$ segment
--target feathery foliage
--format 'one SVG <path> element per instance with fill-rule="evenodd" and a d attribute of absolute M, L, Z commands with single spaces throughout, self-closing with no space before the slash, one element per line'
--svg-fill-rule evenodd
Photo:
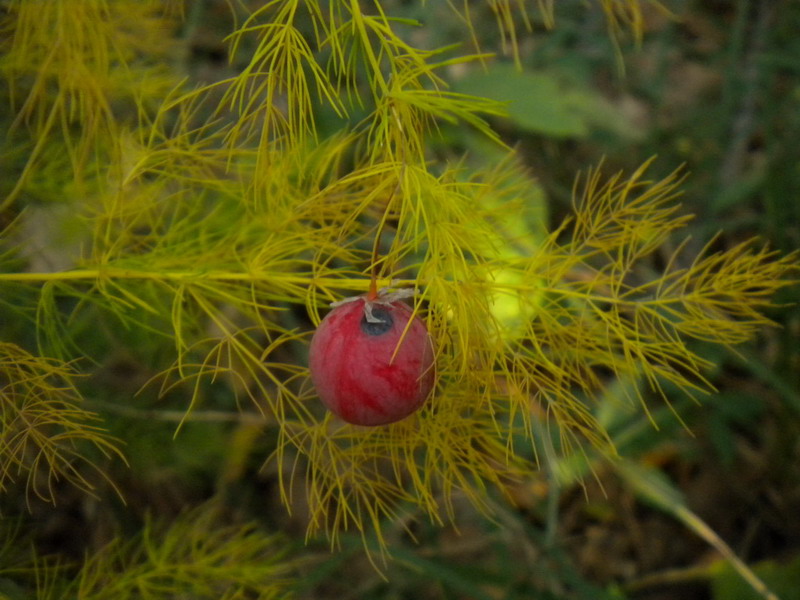
<path fill-rule="evenodd" d="M 456 55 L 453 48 L 420 48 L 408 40 L 416 23 L 387 15 L 380 4 L 289 0 L 266 2 L 251 12 L 228 38 L 235 75 L 194 89 L 178 81 L 178 69 L 161 66 L 175 40 L 177 14 L 164 14 L 158 2 L 79 2 L 5 2 L 2 74 L 9 84 L 4 97 L 16 116 L 2 127 L 15 144 L 3 148 L 4 157 L 17 171 L 13 185 L 5 182 L 0 207 L 15 219 L 1 233 L 0 294 L 34 303 L 2 302 L 4 320 L 15 310 L 36 329 L 36 350 L 1 339 L 3 421 L 0 486 L 5 492 L 18 473 L 28 473 L 29 489 L 52 501 L 51 480 L 61 476 L 84 490 L 92 490 L 85 467 L 94 468 L 72 445 L 83 440 L 110 457 L 120 451 L 80 408 L 67 363 L 85 355 L 99 361 L 126 335 L 152 357 L 165 357 L 151 386 L 184 395 L 186 414 L 213 401 L 210 384 L 225 382 L 233 396 L 260 411 L 275 440 L 269 459 L 280 474 L 281 494 L 289 511 L 302 492 L 309 507 L 308 536 L 325 531 L 334 546 L 340 531 L 380 534 L 385 520 L 408 514 L 441 523 L 455 518 L 454 499 L 462 497 L 488 513 L 487 495 L 537 467 L 534 419 L 550 418 L 566 450 L 578 436 L 613 454 L 611 442 L 593 412 L 593 400 L 611 377 L 639 376 L 658 397 L 671 385 L 691 394 L 712 391 L 703 374 L 712 365 L 690 345 L 693 339 L 727 345 L 750 339 L 764 325 L 772 294 L 790 282 L 797 257 L 778 257 L 755 241 L 691 257 L 679 245 L 661 272 L 652 272 L 650 258 L 689 221 L 676 202 L 682 180 L 678 172 L 655 182 L 646 177 L 647 164 L 628 176 L 592 170 L 576 185 L 574 215 L 549 233 L 524 217 L 538 188 L 513 157 L 480 170 L 432 160 L 429 143 L 447 123 L 472 128 L 502 146 L 488 119 L 504 113 L 502 104 L 448 90 L 444 71 L 491 58 L 487 54 Z M 368 290 L 370 273 L 378 273 L 380 285 L 416 289 L 415 309 L 426 319 L 435 343 L 438 379 L 434 395 L 419 414 L 389 427 L 364 428 L 343 424 L 321 409 L 310 386 L 304 357 L 311 333 L 330 301 Z M 200 571 L 225 573 L 237 556 L 243 561 L 236 585 L 248 585 L 264 542 L 230 530 L 204 531 L 183 520 L 157 543 L 146 533 L 136 548 L 115 544 L 89 560 L 77 585 L 86 599 L 113 588 L 121 597 L 159 597 L 162 575 L 192 585 L 197 598 L 220 592 Z M 46 243 L 39 253 L 68 262 L 64 269 L 32 269 L 23 233 L 34 213 L 24 206 L 44 201 L 63 204 L 80 219 L 74 253 Z M 612 29 L 642 30 L 639 1 L 600 2 Z M 526 12 L 522 2 L 491 2 L 506 45 L 518 47 L 514 11 Z M 316 121 L 325 108 L 342 120 L 341 132 L 322 139 Z M 49 177 L 50 160 L 56 160 L 58 193 L 38 195 L 36 179 Z M 538 2 L 543 20 L 552 26 L 553 3 Z M 48 421 L 44 431 L 29 423 L 34 412 Z M 467 4 L 454 9 L 471 25 Z M 632 398 L 648 408 L 644 390 Z M 40 449 L 31 462 L 26 442 Z M 112 566 L 119 580 L 103 579 Z M 382 231 L 378 257 L 371 251 Z"/>
<path fill-rule="evenodd" d="M 86 472 L 105 478 L 102 468 L 91 458 L 87 446 L 92 448 L 106 458 L 123 457 L 116 441 L 97 425 L 99 416 L 80 407 L 80 396 L 73 382 L 75 373 L 69 365 L 32 355 L 15 344 L 0 342 L 0 451 L 3 460 L 0 469 L 0 492 L 6 492 L 21 479 L 28 494 L 55 505 L 57 483 L 64 481 L 88 493 L 94 493 L 96 485 Z"/>
<path fill-rule="evenodd" d="M 277 540 L 266 536 L 252 524 L 242 526 L 221 524 L 212 505 L 186 512 L 166 528 L 147 522 L 140 536 L 123 544 L 114 541 L 84 563 L 72 591 L 78 598 L 159 598 L 183 595 L 200 599 L 250 597 L 266 600 L 284 595 L 287 582 L 288 569 L 277 547 Z"/>
<path fill-rule="evenodd" d="M 84 559 L 80 565 L 61 563 L 51 557 L 34 559 L 39 564 L 27 565 L 18 557 L 0 556 L 4 559 L 0 574 L 35 578 L 36 598 L 52 600 L 76 598 L 87 600 L 110 598 L 127 599 L 149 599 L 187 597 L 199 599 L 214 599 L 255 598 L 263 600 L 285 597 L 290 580 L 289 573 L 290 566 L 279 547 L 280 539 L 265 534 L 253 523 L 238 525 L 226 524 L 219 508 L 212 503 L 203 505 L 178 516 L 168 526 L 148 518 L 139 533 L 123 541 L 116 538 Z"/>

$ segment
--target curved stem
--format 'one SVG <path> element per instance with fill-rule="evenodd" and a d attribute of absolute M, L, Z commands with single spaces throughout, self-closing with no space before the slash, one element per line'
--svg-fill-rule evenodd
<path fill-rule="evenodd" d="M 367 299 L 371 301 L 375 300 L 378 296 L 377 283 L 379 276 L 379 269 L 378 265 L 380 252 L 380 243 L 390 209 L 396 193 L 400 185 L 400 181 L 398 181 L 387 200 L 386 207 L 377 229 L 373 245 L 371 263 L 371 269 L 369 289 L 367 295 Z"/>

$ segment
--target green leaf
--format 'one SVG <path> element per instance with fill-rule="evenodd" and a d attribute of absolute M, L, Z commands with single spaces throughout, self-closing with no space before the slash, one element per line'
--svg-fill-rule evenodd
<path fill-rule="evenodd" d="M 773 561 L 765 561 L 753 566 L 752 569 L 781 600 L 800 600 L 800 555 L 784 565 Z M 714 571 L 711 583 L 712 595 L 713 600 L 759 600 L 764 597 L 748 586 L 742 585 L 741 577 L 729 563 L 723 561 Z"/>
<path fill-rule="evenodd" d="M 614 463 L 616 469 L 623 479 L 639 497 L 648 502 L 671 513 L 675 507 L 684 505 L 683 493 L 672 483 L 664 473 L 657 469 L 626 460 L 621 460 Z"/>
<path fill-rule="evenodd" d="M 528 132 L 555 137 L 586 137 L 592 128 L 611 129 L 619 133 L 631 135 L 635 133 L 614 108 L 594 92 L 572 83 L 567 82 L 554 73 L 547 72 L 519 71 L 510 64 L 498 63 L 490 66 L 487 71 L 474 71 L 455 83 L 454 88 L 460 92 L 507 103 L 508 118 L 513 126 Z"/>
<path fill-rule="evenodd" d="M 708 428 L 709 438 L 722 462 L 727 467 L 732 467 L 736 454 L 734 427 L 739 426 L 746 427 L 755 423 L 764 410 L 764 402 L 756 395 L 734 391 L 720 393 L 709 398 L 713 409 L 708 419 Z"/>

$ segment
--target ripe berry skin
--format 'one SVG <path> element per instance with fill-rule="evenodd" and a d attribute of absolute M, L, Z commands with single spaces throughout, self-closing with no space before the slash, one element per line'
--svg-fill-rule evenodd
<path fill-rule="evenodd" d="M 321 322 L 311 341 L 309 359 L 311 377 L 320 398 L 329 410 L 347 422 L 358 425 L 375 426 L 396 422 L 408 416 L 423 405 L 433 386 L 435 378 L 434 357 L 431 339 L 422 320 L 413 316 L 411 308 L 401 301 L 372 303 L 372 314 L 380 323 L 368 322 L 365 316 L 365 298 L 358 298 L 335 307 Z"/>

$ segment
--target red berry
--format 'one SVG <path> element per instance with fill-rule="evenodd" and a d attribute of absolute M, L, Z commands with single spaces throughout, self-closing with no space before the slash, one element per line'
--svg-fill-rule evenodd
<path fill-rule="evenodd" d="M 309 359 L 311 377 L 321 400 L 330 411 L 349 423 L 374 426 L 396 422 L 408 416 L 423 405 L 433 386 L 435 374 L 432 340 L 423 321 L 414 315 L 409 306 L 399 300 L 367 301 L 363 296 L 335 307 L 321 322 L 311 341 Z"/>

